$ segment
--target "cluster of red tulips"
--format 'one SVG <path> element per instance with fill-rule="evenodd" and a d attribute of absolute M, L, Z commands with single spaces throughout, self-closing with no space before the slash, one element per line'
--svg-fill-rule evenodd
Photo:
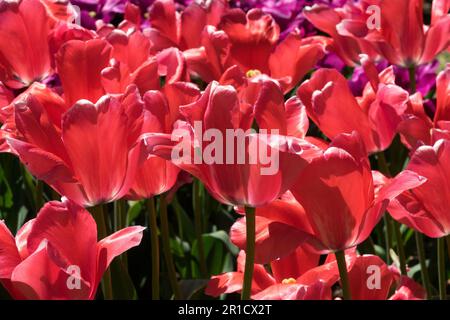
<path fill-rule="evenodd" d="M 242 299 L 324 300 L 329 299 L 445 299 L 448 291 L 450 246 L 450 128 L 450 68 L 448 51 L 450 43 L 450 0 L 416 0 L 280 1 L 233 1 L 96 1 L 91 1 L 5 0 L 0 1 L 0 153 L 0 280 L 7 296 L 16 299 L 115 299 L 132 289 L 131 298 L 189 298 L 182 286 L 195 279 L 197 297 L 241 294 Z M 141 266 L 145 265 L 145 289 L 139 289 Z M 186 238 L 187 228 L 194 228 L 194 236 Z M 22 191 L 9 192 L 18 184 Z"/>

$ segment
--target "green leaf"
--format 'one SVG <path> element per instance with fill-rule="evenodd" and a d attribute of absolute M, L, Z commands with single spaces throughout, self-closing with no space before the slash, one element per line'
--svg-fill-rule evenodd
<path fill-rule="evenodd" d="M 129 204 L 129 208 L 127 214 L 127 225 L 132 225 L 133 222 L 138 218 L 142 211 L 142 206 L 143 208 L 142 202 L 138 201 L 130 201 Z"/>
<path fill-rule="evenodd" d="M 135 288 L 131 279 L 119 256 L 112 261 L 110 267 L 112 279 L 113 295 L 114 299 L 129 300 L 137 300 L 137 294 Z"/>

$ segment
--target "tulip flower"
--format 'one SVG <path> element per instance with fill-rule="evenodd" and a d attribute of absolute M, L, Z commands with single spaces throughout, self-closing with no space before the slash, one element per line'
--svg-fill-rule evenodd
<path fill-rule="evenodd" d="M 373 2 L 367 1 L 361 1 L 361 14 L 351 14 L 347 13 L 336 27 L 337 32 L 341 35 L 362 39 L 367 42 L 392 64 L 404 66 L 418 65 L 432 61 L 439 53 L 447 49 L 450 43 L 447 35 L 450 31 L 450 17 L 448 13 L 450 6 L 448 0 L 433 0 L 430 26 L 424 25 L 423 18 L 423 0 L 404 0 L 394 1 L 382 0 L 376 3 L 380 11 L 379 20 L 379 27 L 369 28 L 367 21 L 370 15 L 369 9 Z"/>
<path fill-rule="evenodd" d="M 142 133 L 171 133 L 174 123 L 180 116 L 178 109 L 179 104 L 187 104 L 192 102 L 198 98 L 199 93 L 197 88 L 187 83 L 178 82 L 172 85 L 166 85 L 164 88 L 165 95 L 159 91 L 148 91 L 144 96 L 144 117 L 142 129 Z M 136 177 L 130 191 L 131 198 L 140 199 L 148 199 L 154 196 L 167 192 L 176 184 L 180 169 L 170 162 L 159 157 L 150 155 L 137 169 Z"/>
<path fill-rule="evenodd" d="M 392 64 L 408 67 L 412 65 L 418 65 L 430 62 L 441 52 L 449 46 L 449 39 L 445 35 L 450 32 L 449 2 L 445 0 L 434 0 L 432 5 L 431 22 L 429 26 L 424 25 L 423 18 L 423 0 L 407 0 L 391 1 L 387 0 L 369 1 L 365 0 L 357 3 L 350 3 L 341 8 L 333 8 L 323 5 L 316 5 L 304 9 L 304 13 L 307 19 L 317 28 L 329 34 L 334 39 L 334 50 L 347 64 L 352 65 L 356 62 L 359 54 L 364 53 L 373 59 L 377 58 L 378 53 Z"/>
<path fill-rule="evenodd" d="M 389 147 L 396 133 L 397 128 L 407 107 L 408 99 L 408 92 L 395 85 L 392 67 L 387 68 L 379 74 L 373 64 L 369 62 L 367 56 L 362 56 L 361 59 L 366 72 L 369 78 L 369 82 L 366 86 L 362 97 L 355 98 L 351 92 L 346 79 L 338 71 L 331 69 L 321 69 L 314 73 L 311 79 L 305 82 L 298 88 L 297 95 L 305 105 L 308 114 L 326 136 L 332 139 L 341 133 L 350 133 L 355 130 L 359 132 L 365 144 L 367 151 L 372 153 L 384 150 Z"/>
<path fill-rule="evenodd" d="M 294 31 L 278 44 L 279 28 L 271 16 L 258 9 L 252 9 L 246 15 L 242 10 L 230 10 L 223 17 L 221 23 L 218 27 L 209 26 L 204 29 L 201 40 L 201 47 L 188 50 L 184 52 L 188 65 L 192 71 L 196 73 L 205 81 L 219 80 L 222 75 L 236 64 L 243 72 L 250 76 L 254 74 L 265 74 L 283 83 L 283 89 L 285 93 L 292 89 L 319 60 L 324 55 L 325 49 L 329 44 L 329 40 L 324 37 L 314 37 L 302 38 L 298 30 Z M 283 63 L 279 62 L 283 59 Z"/>
<path fill-rule="evenodd" d="M 45 300 L 76 299 L 95 299 L 96 291 L 103 274 L 114 258 L 133 247 L 138 246 L 142 238 L 143 227 L 137 226 L 125 228 L 99 241 L 97 239 L 97 227 L 93 218 L 86 210 L 67 199 L 63 199 L 62 202 L 53 201 L 46 204 L 38 214 L 36 218 L 29 221 L 19 230 L 15 239 L 2 220 L 0 222 L 0 242 L 2 249 L 0 253 L 0 281 L 8 291 L 14 299 L 41 299 Z"/>
<path fill-rule="evenodd" d="M 31 92 L 22 96 L 14 105 L 14 115 L 15 129 L 6 139 L 13 153 L 17 155 L 33 175 L 44 181 L 59 193 L 67 197 L 82 206 L 92 206 L 120 199 L 128 192 L 140 160 L 140 144 L 137 139 L 141 131 L 142 119 L 142 102 L 136 88 L 131 85 L 125 94 L 118 96 L 104 96 L 95 103 L 85 100 L 81 100 L 68 110 L 62 99 L 56 95 L 36 95 Z"/>
<path fill-rule="evenodd" d="M 266 257 L 272 258 L 285 255 L 304 242 L 308 244 L 310 249 L 322 254 L 333 252 L 338 252 L 358 245 L 367 238 L 381 218 L 390 200 L 394 198 L 406 190 L 411 189 L 424 183 L 425 179 L 410 171 L 404 171 L 386 185 L 378 189 L 376 193 L 368 159 L 362 140 L 357 133 L 340 135 L 333 141 L 323 155 L 314 159 L 299 175 L 297 181 L 290 189 L 292 193 L 301 206 L 295 204 L 291 198 L 284 204 L 280 201 L 266 207 L 266 212 L 258 208 L 263 218 L 257 225 L 257 234 L 256 251 L 258 255 L 258 245 L 263 253 L 258 261 L 265 261 Z M 232 235 L 236 244 L 241 247 L 248 241 L 243 236 L 242 226 L 236 225 L 232 231 Z M 284 248 L 273 250 L 280 247 L 281 242 Z"/>
<path fill-rule="evenodd" d="M 152 44 L 151 52 L 155 53 L 169 47 L 177 47 L 182 50 L 199 47 L 201 42 L 200 38 L 203 30 L 207 25 L 216 26 L 220 22 L 221 18 L 228 6 L 227 1 L 221 0 L 216 0 L 202 3 L 192 2 L 180 13 L 176 11 L 174 0 L 156 0 L 149 9 L 149 18 L 151 22 L 151 28 L 146 32 Z"/>
<path fill-rule="evenodd" d="M 272 273 L 269 273 L 263 264 L 255 264 L 255 271 L 253 279 L 252 292 L 252 299 L 257 300 L 330 300 L 332 295 L 331 288 L 339 279 L 339 273 L 336 262 L 330 254 L 323 265 L 319 265 L 319 255 L 310 252 L 303 247 L 299 246 L 296 250 L 286 257 L 272 261 L 270 265 Z M 242 288 L 243 272 L 243 268 L 245 260 L 245 254 L 242 250 L 239 254 L 237 262 L 237 271 L 225 273 L 211 278 L 205 291 L 206 295 L 218 296 L 224 293 L 240 292 Z M 355 250 L 348 250 L 346 257 L 347 268 L 351 269 L 356 260 Z"/>
<path fill-rule="evenodd" d="M 348 274 L 352 295 L 352 299 L 357 300 L 422 300 L 426 298 L 426 294 L 424 289 L 412 279 L 406 276 L 399 275 L 399 271 L 394 267 L 388 267 L 380 257 L 373 255 L 363 255 L 357 257 Z M 389 297 L 390 291 L 395 286 L 395 293 Z"/>
<path fill-rule="evenodd" d="M 424 145 L 417 148 L 412 155 L 406 169 L 416 173 L 426 178 L 427 182 L 420 186 L 412 190 L 407 190 L 394 199 L 389 205 L 388 209 L 390 214 L 397 220 L 432 238 L 439 238 L 450 234 L 450 216 L 447 209 L 447 204 L 446 195 L 450 190 L 447 190 L 446 178 L 450 173 L 447 169 L 446 161 L 448 156 L 450 156 L 450 141 L 441 139 L 435 142 L 433 146 L 428 146 Z"/>
<path fill-rule="evenodd" d="M 414 150 L 418 145 L 423 144 L 431 145 L 438 140 L 443 138 L 447 139 L 450 138 L 450 112 L 450 66 L 448 63 L 445 69 L 439 73 L 436 79 L 436 110 L 432 121 L 424 110 L 424 104 L 421 95 L 418 93 L 410 97 L 408 107 L 402 120 L 398 127 L 398 131 L 401 135 L 402 141 L 408 148 Z"/>
<path fill-rule="evenodd" d="M 362 10 L 356 2 L 356 4 L 351 1 L 346 1 L 348 2 L 341 7 L 334 7 L 324 4 L 315 4 L 312 6 L 308 6 L 303 9 L 303 14 L 308 21 L 317 29 L 331 36 L 333 41 L 329 48 L 330 51 L 335 53 L 343 62 L 349 66 L 355 66 L 359 64 L 359 55 L 363 53 L 367 55 L 372 60 L 376 60 L 379 55 L 370 43 L 364 39 L 353 37 L 346 34 L 340 34 L 338 27 L 345 18 L 348 13 L 351 13 L 359 16 L 363 14 L 367 22 L 368 16 Z"/>
<path fill-rule="evenodd" d="M 310 253 L 299 246 L 298 249 L 290 255 L 284 258 L 272 262 L 271 266 L 273 274 L 270 274 L 264 266 L 260 264 L 255 264 L 252 288 L 252 298 L 262 297 L 261 292 L 278 285 L 287 284 L 289 280 L 297 278 L 318 265 L 319 255 Z M 237 271 L 225 273 L 211 278 L 205 291 L 206 295 L 217 296 L 226 293 L 240 292 L 242 288 L 245 259 L 245 251 L 240 251 L 237 261 Z M 297 291 L 292 290 L 290 294 L 305 299 L 313 299 L 318 300 L 327 294 L 325 286 L 321 281 L 316 284 L 298 286 Z M 328 294 L 330 294 L 330 285 Z"/>
<path fill-rule="evenodd" d="M 231 86 L 221 86 L 213 81 L 200 98 L 194 103 L 180 107 L 180 111 L 187 120 L 178 127 L 172 135 L 148 134 L 143 138 L 149 152 L 171 160 L 182 169 L 190 173 L 203 182 L 212 196 L 222 203 L 236 205 L 242 205 L 248 208 L 246 217 L 250 216 L 248 232 L 253 235 L 254 225 L 251 220 L 254 215 L 253 207 L 264 205 L 276 199 L 287 190 L 298 174 L 311 159 L 320 153 L 320 149 L 302 139 L 272 133 L 266 134 L 252 133 L 250 129 L 251 115 L 248 106 L 241 106 L 235 89 Z M 252 267 L 253 269 L 253 241 L 248 242 L 247 253 L 248 257 L 246 279 L 242 297 L 248 298 L 250 293 Z M 204 142 L 212 142 L 205 146 Z"/>
<path fill-rule="evenodd" d="M 161 88 L 160 77 L 165 77 L 165 84 L 170 84 L 179 81 L 185 81 L 189 80 L 186 68 L 186 62 L 181 52 L 175 48 L 166 49 L 154 55 L 150 55 L 150 48 L 151 42 L 143 33 L 134 29 L 124 31 L 115 29 L 104 37 L 113 48 L 112 53 L 113 59 L 109 66 L 101 70 L 101 82 L 106 92 L 111 93 L 122 93 L 128 85 L 135 84 L 142 95 L 149 90 L 156 90 Z"/>
<path fill-rule="evenodd" d="M 250 114 L 247 106 L 240 107 L 236 90 L 230 86 L 222 86 L 213 81 L 208 87 L 200 98 L 194 103 L 180 107 L 180 111 L 187 120 L 178 127 L 178 131 L 174 131 L 173 135 L 149 134 L 144 137 L 149 153 L 158 155 L 173 161 L 176 165 L 197 177 L 203 182 L 210 193 L 219 201 L 226 204 L 257 207 L 269 203 L 277 198 L 287 190 L 297 175 L 311 159 L 319 154 L 320 150 L 311 144 L 301 139 L 279 134 L 264 134 L 250 133 Z M 257 144 L 261 144 L 261 148 L 267 148 L 275 153 L 279 152 L 278 168 L 273 172 L 266 171 L 272 163 L 264 163 L 259 159 L 254 159 L 254 164 L 249 158 L 249 153 Z M 243 145 L 234 145 L 234 142 L 226 141 L 225 136 L 243 132 L 248 141 L 242 150 Z M 212 132 L 206 133 L 209 129 L 218 130 L 213 133 L 224 138 L 216 144 L 202 143 L 199 150 L 196 145 L 204 139 L 203 132 L 205 132 L 206 142 L 210 141 L 215 137 L 206 138 Z M 226 154 L 233 146 L 237 148 L 237 152 Z M 170 159 L 179 152 L 179 159 Z M 203 155 L 204 159 L 197 158 L 198 154 Z M 244 154 L 235 154 L 239 152 Z"/>
<path fill-rule="evenodd" d="M 17 2 L 2 1 L 0 11 L 0 80 L 8 86 L 12 88 L 20 88 L 25 87 L 36 81 L 40 81 L 51 74 L 51 69 L 47 38 L 54 22 L 48 15 L 45 7 L 39 0 L 25 0 Z"/>
<path fill-rule="evenodd" d="M 343 134 L 335 138 L 323 155 L 314 159 L 300 175 L 290 190 L 298 202 L 302 205 L 317 241 L 311 241 L 312 246 L 320 253 L 334 252 L 353 247 L 364 241 L 371 232 L 382 216 L 389 202 L 404 191 L 420 186 L 426 181 L 423 177 L 409 170 L 403 171 L 388 184 L 380 188 L 376 194 L 371 170 L 362 140 L 356 132 L 349 134 Z"/>

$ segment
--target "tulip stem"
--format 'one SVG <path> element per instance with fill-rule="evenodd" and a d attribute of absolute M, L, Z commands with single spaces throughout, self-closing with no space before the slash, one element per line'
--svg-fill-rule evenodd
<path fill-rule="evenodd" d="M 126 227 L 127 205 L 126 200 L 120 199 L 114 202 L 114 231 L 118 231 Z M 126 271 L 128 272 L 128 259 L 127 252 L 125 252 L 120 255 L 120 258 Z"/>
<path fill-rule="evenodd" d="M 178 300 L 180 299 L 180 290 L 177 279 L 176 272 L 170 245 L 169 224 L 168 220 L 167 205 L 166 199 L 164 193 L 160 197 L 160 208 L 161 230 L 162 243 L 166 265 L 168 271 L 168 275 L 170 283 L 175 299 Z"/>
<path fill-rule="evenodd" d="M 39 180 L 37 180 L 35 188 L 35 200 L 36 210 L 39 211 L 42 207 L 44 204 L 44 185 L 43 181 Z"/>
<path fill-rule="evenodd" d="M 384 222 L 385 226 L 385 232 L 386 252 L 386 261 L 388 265 L 391 263 L 390 252 L 390 250 L 392 246 L 392 235 L 391 224 L 392 226 L 391 220 L 389 214 L 385 213 L 383 217 Z"/>
<path fill-rule="evenodd" d="M 194 214 L 195 230 L 197 241 L 199 257 L 199 261 L 200 271 L 202 278 L 207 278 L 207 270 L 204 252 L 204 244 L 202 234 L 202 202 L 201 185 L 199 180 L 195 179 L 193 183 L 193 198 Z"/>
<path fill-rule="evenodd" d="M 351 300 L 351 295 L 347 269 L 346 264 L 345 257 L 345 253 L 342 249 L 342 251 L 339 251 L 335 252 L 336 259 L 338 266 L 341 282 L 343 293 L 344 300 Z"/>
<path fill-rule="evenodd" d="M 448 235 L 444 238 L 446 238 L 447 249 L 448 255 L 449 260 L 450 258 L 450 235 Z"/>
<path fill-rule="evenodd" d="M 160 273 L 159 247 L 158 229 L 157 220 L 157 216 L 155 206 L 154 199 L 153 197 L 147 200 L 147 207 L 149 215 L 149 226 L 151 238 L 152 270 L 152 300 L 160 300 L 160 283 L 159 279 Z"/>
<path fill-rule="evenodd" d="M 446 300 L 446 287 L 447 283 L 445 265 L 445 238 L 443 237 L 438 239 L 437 240 L 437 249 L 438 263 L 439 285 L 439 292 L 440 300 Z"/>
<path fill-rule="evenodd" d="M 107 225 L 106 219 L 108 218 L 107 214 L 106 205 L 100 204 L 95 206 L 90 209 L 91 213 L 96 221 L 98 233 L 98 238 L 99 240 L 103 239 L 108 236 Z M 105 300 L 113 300 L 112 280 L 111 275 L 111 271 L 109 267 L 105 270 L 101 283 L 103 294 Z"/>
<path fill-rule="evenodd" d="M 398 255 L 400 264 L 400 270 L 402 275 L 407 275 L 406 259 L 405 256 L 404 245 L 402 236 L 400 228 L 400 224 L 395 221 L 393 221 L 395 236 L 396 236 L 397 244 Z"/>
<path fill-rule="evenodd" d="M 415 232 L 415 237 L 417 248 L 417 252 L 419 261 L 421 268 L 421 270 L 422 282 L 427 293 L 427 297 L 430 298 L 432 294 L 431 291 L 430 280 L 428 271 L 426 263 L 426 259 L 424 245 L 423 236 L 420 232 L 416 231 Z"/>
<path fill-rule="evenodd" d="M 416 66 L 417 65 L 413 64 L 409 67 L 409 78 L 410 82 L 411 94 L 414 94 L 416 91 Z"/>
<path fill-rule="evenodd" d="M 255 208 L 249 207 L 245 207 L 246 219 L 246 257 L 245 262 L 244 281 L 241 296 L 241 300 L 250 300 L 251 294 L 253 275 L 254 266 L 255 250 L 255 224 L 256 226 L 255 217 Z"/>

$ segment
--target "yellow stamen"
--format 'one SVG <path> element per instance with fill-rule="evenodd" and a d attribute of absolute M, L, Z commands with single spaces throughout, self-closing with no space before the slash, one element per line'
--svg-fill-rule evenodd
<path fill-rule="evenodd" d="M 256 76 L 261 75 L 261 72 L 257 69 L 251 69 L 246 72 L 246 75 L 248 78 L 252 78 Z"/>
<path fill-rule="evenodd" d="M 283 280 L 282 279 L 282 284 L 294 284 L 296 283 L 296 279 L 292 278 L 288 278 Z"/>

